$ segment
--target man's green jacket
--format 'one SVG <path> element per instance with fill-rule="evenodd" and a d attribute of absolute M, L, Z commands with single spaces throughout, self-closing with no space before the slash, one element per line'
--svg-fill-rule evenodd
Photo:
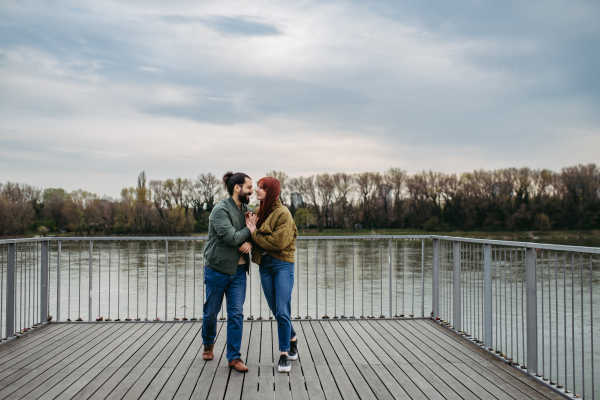
<path fill-rule="evenodd" d="M 252 210 L 249 206 L 242 204 L 241 211 L 231 196 L 219 202 L 212 211 L 209 218 L 209 236 L 204 253 L 205 265 L 206 265 L 222 273 L 232 276 L 236 273 L 240 257 L 240 253 L 238 249 L 244 242 L 251 240 L 251 234 L 245 223 L 245 213 Z M 248 254 L 244 254 L 244 258 L 249 266 L 249 258 Z"/>

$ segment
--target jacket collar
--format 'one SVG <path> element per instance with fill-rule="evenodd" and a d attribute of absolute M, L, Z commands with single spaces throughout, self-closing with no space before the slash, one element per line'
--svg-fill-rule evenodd
<path fill-rule="evenodd" d="M 240 210 L 237 205 L 233 198 L 230 196 L 227 200 L 229 204 L 229 206 L 236 210 L 240 212 L 244 212 L 244 204 L 242 204 L 242 209 Z"/>

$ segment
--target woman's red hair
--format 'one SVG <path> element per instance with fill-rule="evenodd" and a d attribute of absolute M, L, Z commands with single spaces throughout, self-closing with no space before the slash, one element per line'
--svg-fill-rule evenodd
<path fill-rule="evenodd" d="M 271 212 L 276 202 L 280 195 L 281 187 L 279 180 L 273 177 L 263 177 L 258 182 L 258 186 L 262 188 L 266 193 L 266 198 L 260 202 L 260 206 L 257 215 L 259 218 L 257 224 L 257 228 L 260 228 Z"/>

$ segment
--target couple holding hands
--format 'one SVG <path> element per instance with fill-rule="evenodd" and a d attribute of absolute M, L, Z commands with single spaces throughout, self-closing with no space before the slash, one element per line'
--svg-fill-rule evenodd
<path fill-rule="evenodd" d="M 278 367 L 278 372 L 289 372 L 291 368 L 290 360 L 298 359 L 296 334 L 291 324 L 291 297 L 294 281 L 295 242 L 297 237 L 297 230 L 291 214 L 279 199 L 281 187 L 277 178 L 266 177 L 259 180 L 256 189 L 259 206 L 253 213 L 248 205 L 253 191 L 252 179 L 247 174 L 227 172 L 223 178 L 223 183 L 230 196 L 217 204 L 212 211 L 209 220 L 209 235 L 204 254 L 205 263 L 204 280 L 206 287 L 206 297 L 203 309 L 202 335 L 204 348 L 203 355 L 204 360 L 212 360 L 215 340 L 218 314 L 222 305 L 223 295 L 227 300 L 227 344 L 226 355 L 229 367 L 243 373 L 248 370 L 241 357 L 241 345 L 243 326 L 243 307 L 246 295 L 246 277 L 250 268 L 249 255 L 252 251 L 252 262 L 258 264 L 264 295 L 277 321 L 280 356 Z"/>

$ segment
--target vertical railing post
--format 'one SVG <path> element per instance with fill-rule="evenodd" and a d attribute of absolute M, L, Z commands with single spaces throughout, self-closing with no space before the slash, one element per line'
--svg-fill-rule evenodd
<path fill-rule="evenodd" d="M 15 313 L 16 309 L 15 304 L 16 266 L 16 243 L 8 243 L 7 275 L 6 300 L 6 337 L 9 338 L 14 337 L 15 329 Z"/>
<path fill-rule="evenodd" d="M 88 293 L 89 297 L 88 306 L 88 321 L 92 321 L 92 268 L 93 248 L 93 244 L 92 240 L 90 240 L 89 245 L 89 276 Z"/>
<path fill-rule="evenodd" d="M 57 311 L 56 320 L 60 322 L 60 308 L 61 302 L 60 304 L 61 292 L 61 246 L 62 242 L 58 240 L 57 247 L 57 299 L 56 297 Z"/>
<path fill-rule="evenodd" d="M 393 315 L 392 310 L 393 290 L 392 287 L 392 246 L 391 248 L 392 242 L 392 238 L 390 238 L 389 241 L 389 266 L 388 277 L 389 283 L 388 281 L 389 297 L 389 314 L 387 314 L 391 317 Z"/>
<path fill-rule="evenodd" d="M 421 317 L 425 318 L 425 306 L 424 302 L 425 298 L 425 289 L 424 291 L 425 283 L 425 274 L 424 270 L 425 262 L 425 239 L 422 239 L 421 246 Z"/>
<path fill-rule="evenodd" d="M 486 347 L 491 348 L 492 344 L 492 323 L 493 319 L 492 310 L 492 274 L 491 251 L 491 244 L 484 244 L 484 332 L 485 336 L 484 343 Z"/>
<path fill-rule="evenodd" d="M 317 319 L 319 314 L 318 307 L 318 286 L 319 282 L 318 275 L 318 239 L 315 239 L 315 273 L 316 283 L 315 288 L 316 294 L 315 298 L 316 310 L 316 317 Z"/>
<path fill-rule="evenodd" d="M 433 249 L 432 272 L 432 304 L 433 318 L 435 319 L 439 317 L 439 246 L 440 242 L 439 239 L 433 239 Z"/>
<path fill-rule="evenodd" d="M 538 337 L 537 326 L 537 292 L 536 265 L 537 257 L 535 248 L 526 248 L 526 303 L 527 319 L 526 323 L 527 345 L 527 373 L 533 375 L 537 374 L 538 370 L 538 354 L 537 341 Z"/>
<path fill-rule="evenodd" d="M 165 240 L 165 321 L 169 320 L 168 319 L 168 240 Z"/>
<path fill-rule="evenodd" d="M 461 243 L 458 241 L 454 241 L 453 244 L 453 319 L 452 324 L 457 332 L 462 330 L 461 317 Z"/>
<path fill-rule="evenodd" d="M 49 244 L 48 240 L 41 243 L 41 261 L 40 272 L 41 276 L 40 285 L 40 312 L 39 321 L 43 323 L 48 320 L 49 311 L 48 304 L 48 277 Z"/>

